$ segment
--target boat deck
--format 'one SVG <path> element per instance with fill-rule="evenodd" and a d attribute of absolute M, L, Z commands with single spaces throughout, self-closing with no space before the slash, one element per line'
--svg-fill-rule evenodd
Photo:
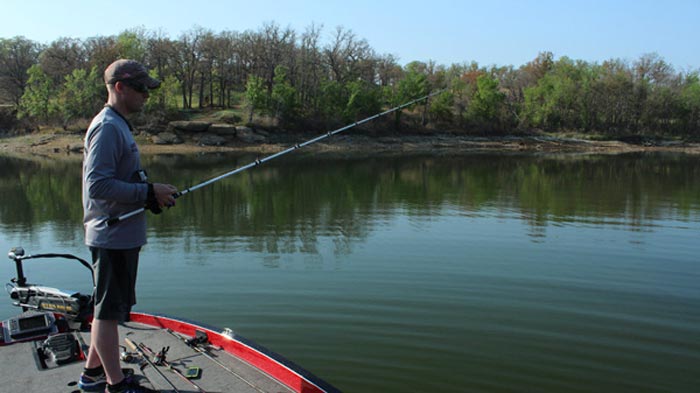
<path fill-rule="evenodd" d="M 124 353 L 133 355 L 122 357 L 122 367 L 133 368 L 135 380 L 160 392 L 281 393 L 318 393 L 339 392 L 334 387 L 280 355 L 230 331 L 179 318 L 156 314 L 130 312 L 130 321 L 119 326 Z M 0 391 L 33 393 L 58 392 L 80 393 L 78 380 L 83 368 L 90 341 L 89 328 L 93 310 L 90 296 L 27 283 L 22 266 L 25 260 L 43 258 L 57 258 L 77 260 L 92 272 L 92 264 L 71 254 L 28 254 L 20 247 L 15 247 L 7 254 L 15 263 L 17 276 L 10 281 L 8 292 L 14 305 L 23 308 L 21 314 L 0 321 L 0 363 L 4 366 L 0 376 Z M 166 352 L 165 361 L 159 362 L 155 354 Z M 196 371 L 191 379 L 187 378 L 188 371 Z"/>
<path fill-rule="evenodd" d="M 195 366 L 201 368 L 201 376 L 189 382 L 184 378 L 164 365 L 154 367 L 142 360 L 129 363 L 122 361 L 122 367 L 134 368 L 135 378 L 143 385 L 165 392 L 234 392 L 248 393 L 273 392 L 277 393 L 294 391 L 280 382 L 247 362 L 236 357 L 219 347 L 209 347 L 207 351 L 210 358 L 192 348 L 163 328 L 135 322 L 129 322 L 119 326 L 123 346 L 126 338 L 137 345 L 141 344 L 156 353 L 167 346 L 166 361 L 172 366 L 184 374 L 187 368 Z M 42 369 L 36 353 L 38 342 L 17 343 L 2 347 L 0 352 L 4 365 L 3 371 L 0 375 L 0 390 L 10 392 L 80 392 L 77 382 L 85 361 L 77 361 L 51 369 Z M 86 332 L 74 332 L 85 353 L 90 342 L 90 334 Z M 124 346 L 130 353 L 137 351 Z M 217 364 L 212 358 L 221 363 Z"/>

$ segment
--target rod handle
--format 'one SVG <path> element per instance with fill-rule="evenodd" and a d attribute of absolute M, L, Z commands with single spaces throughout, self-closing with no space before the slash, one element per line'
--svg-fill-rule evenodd
<path fill-rule="evenodd" d="M 134 342 L 129 339 L 130 338 L 125 338 L 124 340 L 126 344 L 129 348 L 132 351 L 136 351 L 141 352 L 139 351 L 138 351 L 137 347 Z"/>

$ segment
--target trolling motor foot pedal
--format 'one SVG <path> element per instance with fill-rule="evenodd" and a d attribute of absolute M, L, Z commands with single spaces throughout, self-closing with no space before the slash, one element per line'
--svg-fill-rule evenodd
<path fill-rule="evenodd" d="M 65 364 L 79 359 L 80 355 L 80 347 L 73 333 L 59 333 L 48 337 L 41 345 L 41 349 L 46 360 L 50 363 L 57 365 Z"/>

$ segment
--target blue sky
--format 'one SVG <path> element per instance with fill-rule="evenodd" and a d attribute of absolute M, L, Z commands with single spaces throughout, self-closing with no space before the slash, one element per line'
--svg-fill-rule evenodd
<path fill-rule="evenodd" d="M 162 30 L 174 38 L 198 25 L 216 32 L 258 30 L 267 22 L 275 22 L 282 27 L 290 27 L 300 33 L 313 23 L 324 26 L 323 35 L 326 43 L 337 25 L 351 30 L 360 38 L 366 39 L 372 48 L 380 54 L 394 54 L 402 64 L 415 60 L 431 60 L 444 65 L 475 61 L 482 65 L 521 65 L 533 59 L 542 51 L 552 51 L 557 59 L 562 56 L 594 62 L 617 58 L 633 61 L 646 53 L 655 52 L 679 70 L 700 70 L 700 0 L 640 1 L 625 0 L 553 1 L 507 0 L 455 1 L 451 0 L 395 1 L 370 0 L 338 1 L 332 0 L 244 1 L 204 0 L 196 1 L 166 0 L 118 1 L 4 0 L 0 8 L 0 37 L 7 38 L 20 35 L 46 44 L 60 37 L 86 38 L 93 36 L 115 35 L 129 28 L 142 27 L 150 31 Z"/>

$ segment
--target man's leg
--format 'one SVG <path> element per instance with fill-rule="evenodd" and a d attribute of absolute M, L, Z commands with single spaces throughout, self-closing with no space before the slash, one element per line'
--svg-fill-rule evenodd
<path fill-rule="evenodd" d="M 99 367 L 100 362 L 102 364 L 107 378 L 107 383 L 114 385 L 125 379 L 120 366 L 119 349 L 118 320 L 102 320 L 94 319 L 92 323 L 91 332 L 91 341 L 90 350 L 86 365 L 87 368 Z"/>
<path fill-rule="evenodd" d="M 95 328 L 97 320 L 94 320 L 91 329 L 91 335 L 92 337 L 89 349 L 86 363 L 85 368 L 88 369 L 93 369 L 101 366 L 102 364 L 98 354 L 98 352 L 95 346 L 97 334 L 96 328 Z"/>
<path fill-rule="evenodd" d="M 91 247 L 96 286 L 94 294 L 95 307 L 91 330 L 91 343 L 84 373 L 101 365 L 107 382 L 111 385 L 117 384 L 124 379 L 124 375 L 120 367 L 118 323 L 129 319 L 129 314 L 131 307 L 135 302 L 135 294 L 134 290 L 138 260 L 139 248 L 128 250 L 113 250 Z"/>

